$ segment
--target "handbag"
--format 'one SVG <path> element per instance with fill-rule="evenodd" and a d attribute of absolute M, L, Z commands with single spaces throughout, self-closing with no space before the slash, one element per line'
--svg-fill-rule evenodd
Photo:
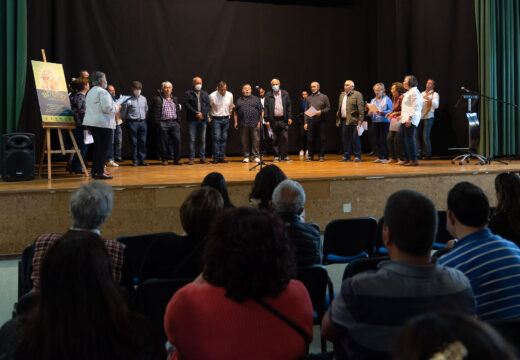
<path fill-rule="evenodd" d="M 391 117 L 391 123 L 390 121 L 389 131 L 399 131 L 400 125 L 401 127 L 400 117 Z"/>

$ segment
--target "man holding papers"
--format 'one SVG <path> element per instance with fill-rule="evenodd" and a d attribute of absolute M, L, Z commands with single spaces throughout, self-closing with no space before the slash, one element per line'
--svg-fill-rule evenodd
<path fill-rule="evenodd" d="M 344 157 L 339 161 L 344 162 L 351 161 L 350 154 L 353 141 L 354 149 L 355 162 L 361 162 L 361 143 L 357 128 L 363 124 L 364 116 L 364 102 L 362 94 L 354 89 L 355 85 L 352 80 L 347 80 L 344 84 L 344 91 L 340 94 L 338 106 L 337 117 L 340 121 L 340 126 L 342 130 L 342 136 L 344 147 Z"/>
<path fill-rule="evenodd" d="M 308 157 L 307 161 L 313 161 L 313 157 L 316 144 L 319 139 L 320 148 L 319 157 L 319 161 L 324 161 L 326 120 L 325 116 L 330 110 L 330 102 L 327 95 L 320 93 L 320 86 L 318 82 L 312 82 L 310 86 L 311 91 L 311 95 L 308 96 L 306 100 L 306 108 L 304 120 L 305 122 L 304 129 L 308 131 Z"/>

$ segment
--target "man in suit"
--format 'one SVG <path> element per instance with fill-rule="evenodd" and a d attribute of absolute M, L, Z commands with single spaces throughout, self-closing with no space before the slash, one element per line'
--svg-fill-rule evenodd
<path fill-rule="evenodd" d="M 272 90 L 267 93 L 265 98 L 264 113 L 264 118 L 267 126 L 268 126 L 272 129 L 273 135 L 274 162 L 280 161 L 280 154 L 283 161 L 291 161 L 288 157 L 288 127 L 292 122 L 292 113 L 290 96 L 286 90 L 280 89 L 280 81 L 274 78 L 271 82 Z"/>
<path fill-rule="evenodd" d="M 210 101 L 208 93 L 204 90 L 202 90 L 202 79 L 199 77 L 194 77 L 192 83 L 192 88 L 185 93 L 185 104 L 189 129 L 190 142 L 189 143 L 189 165 L 194 165 L 196 143 L 198 143 L 199 157 L 200 164 L 207 164 L 208 162 L 205 158 L 206 137 L 207 121 L 207 116 L 210 110 Z"/>
<path fill-rule="evenodd" d="M 178 101 L 177 97 L 172 96 L 173 85 L 168 80 L 162 83 L 162 92 L 153 98 L 151 110 L 152 120 L 159 128 L 162 165 L 168 165 L 168 159 L 173 158 L 173 165 L 181 165 L 180 160 L 181 155 L 180 116 L 181 106 Z M 173 143 L 173 147 L 168 146 L 170 138 Z"/>

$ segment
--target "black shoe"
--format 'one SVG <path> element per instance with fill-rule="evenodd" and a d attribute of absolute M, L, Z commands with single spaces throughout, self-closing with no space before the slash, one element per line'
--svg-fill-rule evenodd
<path fill-rule="evenodd" d="M 343 157 L 343 158 L 338 161 L 340 162 L 349 162 L 352 160 L 349 158 Z"/>
<path fill-rule="evenodd" d="M 139 164 L 137 161 L 133 161 L 132 166 L 137 167 Z"/>
<path fill-rule="evenodd" d="M 119 157 L 120 158 L 115 158 L 115 161 L 118 162 L 123 162 L 124 160 L 123 159 Z"/>
<path fill-rule="evenodd" d="M 427 156 L 423 159 L 426 160 L 432 160 L 431 156 Z"/>
<path fill-rule="evenodd" d="M 217 161 L 220 163 L 228 163 L 228 161 L 224 159 L 221 159 Z"/>
<path fill-rule="evenodd" d="M 174 161 L 173 164 L 174 165 L 181 165 L 183 164 L 178 161 Z"/>
<path fill-rule="evenodd" d="M 106 173 L 102 173 L 104 174 L 92 174 L 92 178 L 94 179 L 105 180 L 112 179 L 114 178 L 110 175 Z"/>
<path fill-rule="evenodd" d="M 141 162 L 137 165 L 142 166 L 149 166 L 149 164 L 144 161 Z"/>
<path fill-rule="evenodd" d="M 306 160 L 307 162 L 311 162 L 314 161 L 312 157 L 308 157 Z"/>

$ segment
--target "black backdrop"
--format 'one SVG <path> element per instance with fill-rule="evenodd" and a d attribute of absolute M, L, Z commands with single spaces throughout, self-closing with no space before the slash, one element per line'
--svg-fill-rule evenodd
<path fill-rule="evenodd" d="M 236 99 L 240 94 L 241 85 L 246 82 L 267 88 L 272 77 L 280 78 L 282 87 L 291 93 L 294 112 L 299 109 L 298 94 L 313 81 L 320 81 L 322 93 L 329 95 L 334 112 L 345 80 L 351 78 L 367 100 L 373 96 L 372 87 L 375 82 L 385 82 L 388 91 L 392 81 L 402 81 L 405 74 L 412 73 L 418 77 L 422 91 L 428 76 L 435 78 L 441 101 L 432 135 L 434 154 L 448 154 L 447 147 L 463 147 L 467 142 L 467 128 L 462 109 L 454 108 L 462 86 L 477 89 L 477 50 L 473 0 L 350 0 L 338 7 L 285 5 L 219 0 L 28 0 L 28 60 L 41 59 L 40 49 L 45 48 L 48 61 L 62 63 L 68 80 L 81 69 L 105 71 L 109 82 L 114 84 L 118 92 L 128 93 L 130 80 L 142 80 L 143 94 L 150 100 L 162 81 L 169 80 L 174 84 L 174 95 L 182 98 L 185 91 L 190 88 L 192 76 L 198 75 L 203 78 L 205 89 L 211 92 L 219 80 L 225 80 Z M 30 63 L 20 126 L 20 130 L 35 132 L 40 139 L 43 135 Z M 332 112 L 329 118 L 327 149 L 332 152 L 338 150 L 338 137 Z M 238 133 L 230 128 L 227 154 L 240 154 Z M 297 151 L 295 126 L 290 129 L 290 151 Z M 183 152 L 188 149 L 187 127 L 183 118 Z M 154 154 L 154 136 L 149 139 L 149 154 Z"/>

